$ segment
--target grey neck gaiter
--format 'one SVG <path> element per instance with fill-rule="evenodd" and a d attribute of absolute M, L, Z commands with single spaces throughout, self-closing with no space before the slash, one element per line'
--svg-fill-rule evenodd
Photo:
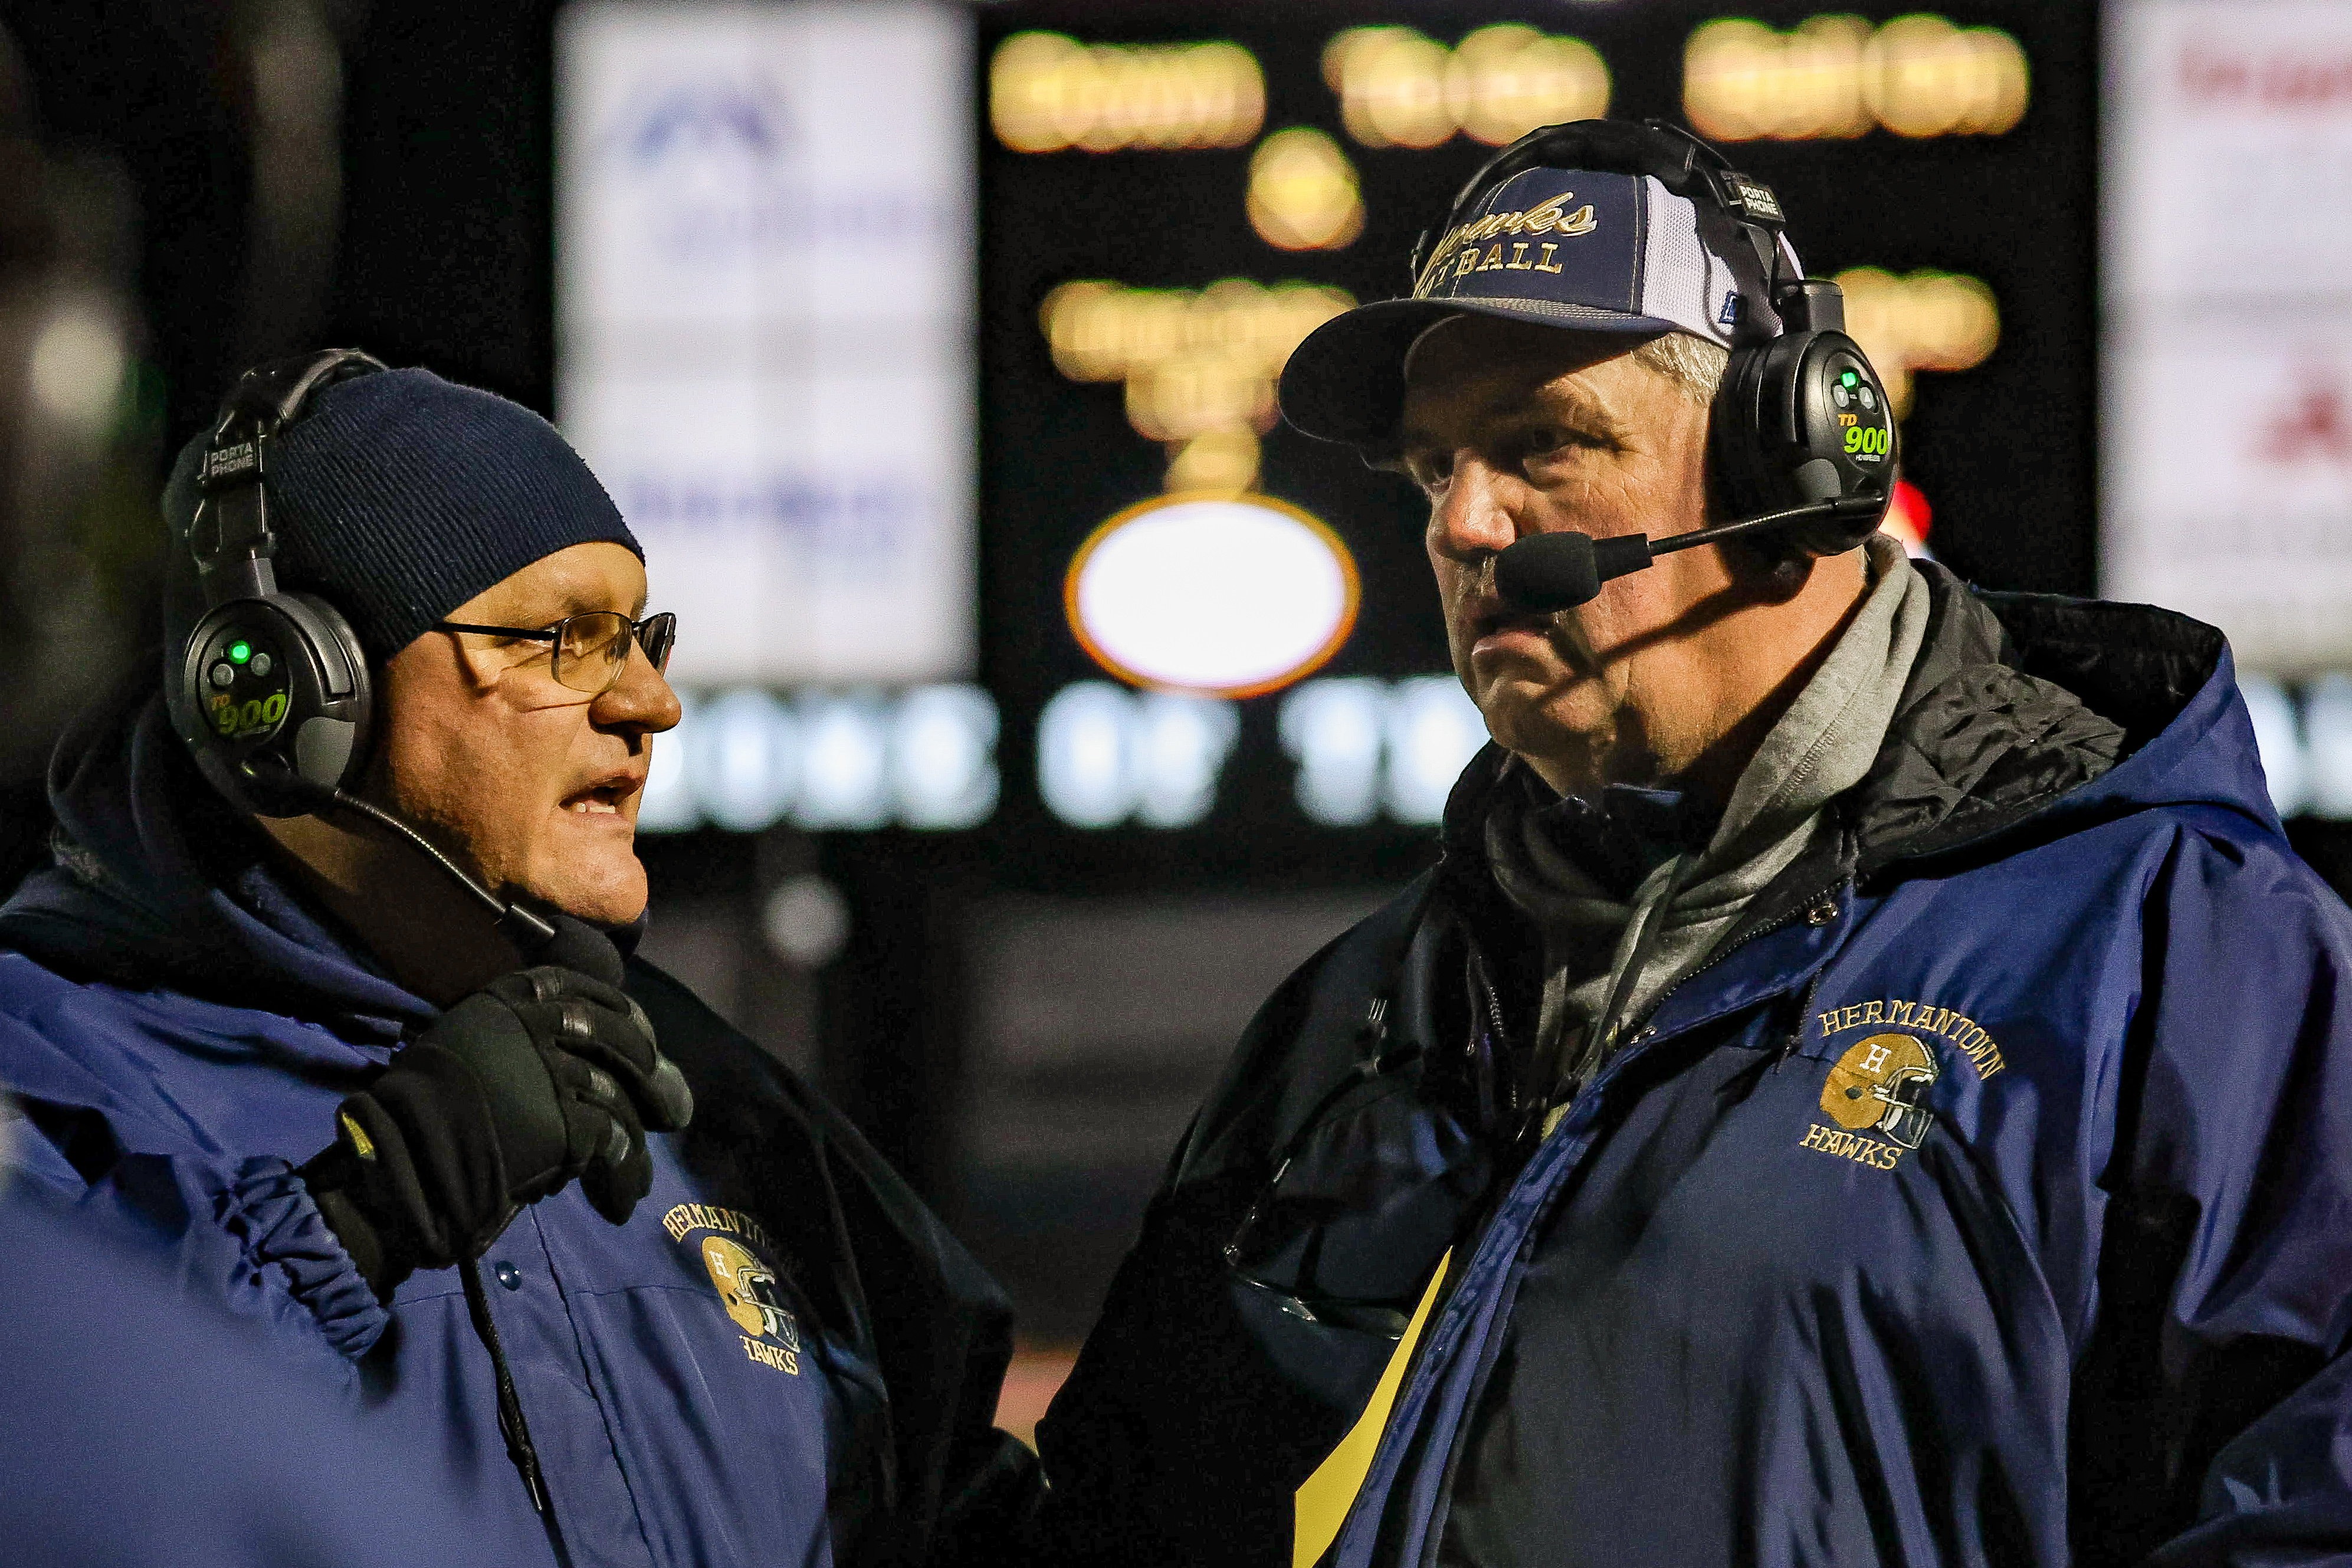
<path fill-rule="evenodd" d="M 1863 779 L 1876 756 L 1925 637 L 1929 593 L 1895 541 L 1876 534 L 1865 543 L 1870 583 L 1864 602 L 1829 656 L 1767 736 L 1735 785 L 1721 818 L 1703 848 L 1673 854 L 1643 877 L 1628 896 L 1614 896 L 1579 862 L 1547 812 L 1528 792 L 1503 791 L 1486 826 L 1486 847 L 1503 893 L 1542 931 L 1546 971 L 1532 1064 L 1563 1099 L 1591 1076 L 1670 987 L 1698 965 L 1753 898 L 1796 858 L 1814 832 L 1822 806 Z"/>

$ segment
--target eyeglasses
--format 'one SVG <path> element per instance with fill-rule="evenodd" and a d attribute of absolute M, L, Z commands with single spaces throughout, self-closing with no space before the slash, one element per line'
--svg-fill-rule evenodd
<path fill-rule="evenodd" d="M 442 622 L 434 630 L 489 635 L 551 643 L 551 670 L 554 679 L 565 688 L 593 696 L 601 695 L 617 683 L 625 667 L 632 641 L 642 649 L 656 672 L 664 671 L 675 640 L 676 615 L 663 612 L 639 620 L 618 611 L 593 611 L 572 615 L 540 629 Z"/>

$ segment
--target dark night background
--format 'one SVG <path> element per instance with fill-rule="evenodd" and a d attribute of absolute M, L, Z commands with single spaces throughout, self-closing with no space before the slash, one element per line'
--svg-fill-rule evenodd
<path fill-rule="evenodd" d="M 987 826 L 966 834 L 692 834 L 645 841 L 656 906 L 714 944 L 707 975 L 741 1022 L 814 1071 L 1008 1278 L 1033 1331 L 1055 1340 L 1080 1332 L 1167 1146 L 992 1173 L 963 1161 L 987 931 L 1045 908 L 1083 961 L 1150 926 L 1086 924 L 1087 909 L 1168 913 L 1171 931 L 1209 931 L 1228 912 L 1272 897 L 1355 908 L 1433 858 L 1426 828 L 1316 829 L 1294 808 L 1270 698 L 1250 700 L 1214 812 L 1196 829 L 1083 833 L 1060 826 L 1038 803 L 1030 762 L 1037 708 L 1066 682 L 1097 676 L 1062 623 L 1061 582 L 1072 549 L 1101 518 L 1160 490 L 1166 453 L 1128 428 L 1116 387 L 1068 384 L 1051 366 L 1035 310 L 1050 287 L 1075 277 L 1192 289 L 1226 276 L 1334 284 L 1366 300 L 1402 292 L 1407 248 L 1488 149 L 1461 139 L 1429 151 L 1365 151 L 1344 139 L 1318 54 L 1343 26 L 1404 20 L 1441 41 L 1507 18 L 1584 37 L 1612 68 L 1613 116 L 1679 115 L 1683 41 L 1720 7 L 1660 1 L 1370 9 L 1332 0 L 1193 5 L 1032 2 L 977 6 L 979 72 L 998 37 L 1038 26 L 1098 41 L 1234 38 L 1255 51 L 1268 78 L 1267 128 L 1318 124 L 1339 137 L 1361 177 L 1369 226 L 1345 250 L 1282 254 L 1255 237 L 1242 211 L 1248 151 L 1017 155 L 987 132 L 984 79 L 973 89 L 980 153 L 982 679 L 1003 710 L 1003 805 Z M 236 64 L 232 5 L 14 0 L 5 15 L 51 142 L 110 154 L 136 199 L 133 286 L 160 414 L 148 481 L 247 363 L 323 342 L 352 343 L 551 410 L 551 4 L 344 4 L 321 10 L 342 52 L 341 217 L 320 291 L 278 313 L 247 308 L 271 275 L 250 221 L 256 98 Z M 1969 0 L 1941 8 L 1955 23 L 2007 27 L 2032 62 L 2032 107 L 2007 136 L 1742 144 L 1735 156 L 1779 191 L 1809 270 L 1936 268 L 1984 279 L 2001 304 L 2000 346 L 1978 370 L 1921 376 L 1905 434 L 1906 472 L 1934 505 L 1934 550 L 1985 586 L 2084 594 L 2094 587 L 2097 13 L 2084 0 Z M 1340 452 L 1280 429 L 1265 439 L 1261 488 L 1332 521 L 1356 554 L 1365 590 L 1358 632 L 1326 673 L 1407 677 L 1446 668 L 1412 495 Z M 760 942 L 758 910 L 779 880 L 815 870 L 842 889 L 853 918 L 848 947 L 817 973 L 787 973 Z M 1231 1034 L 1150 1068 L 1090 1069 L 1097 1105 L 1131 1094 L 1181 1108 Z M 33 843 L 36 792 L 13 780 L 11 844 Z M 2339 870 L 2339 829 L 2300 824 L 2305 853 Z M 1783 28 L 1829 6 L 1772 2 L 1739 9 Z"/>

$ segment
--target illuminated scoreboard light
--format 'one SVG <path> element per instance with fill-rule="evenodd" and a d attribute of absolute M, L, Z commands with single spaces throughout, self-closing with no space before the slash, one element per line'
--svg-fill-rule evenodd
<path fill-rule="evenodd" d="M 1133 821 L 1150 828 L 1179 828 L 1204 820 L 1215 804 L 1217 785 L 1240 728 L 1233 702 L 1174 693 L 1129 691 L 1107 682 L 1081 682 L 1065 688 L 1047 702 L 1038 721 L 1037 781 L 1041 797 L 1055 816 L 1071 826 L 1098 830 Z"/>
<path fill-rule="evenodd" d="M 813 692 L 788 699 L 758 688 L 687 696 L 685 722 L 656 740 L 638 826 L 656 835 L 708 826 L 745 833 L 785 824 L 814 831 L 868 831 L 893 826 L 925 831 L 963 831 L 984 826 L 998 810 L 1000 719 L 992 700 L 977 687 L 943 685 L 904 692 Z M 1278 742 L 1294 765 L 1292 801 L 1304 820 L 1330 828 L 1437 824 L 1455 779 L 1487 738 L 1483 719 L 1451 675 L 1391 680 L 1364 677 L 1309 679 L 1282 694 L 1277 710 Z M 1213 815 L 1242 731 L 1235 702 L 1083 680 L 1063 688 L 1045 705 L 1033 759 L 1041 799 L 1064 826 L 1089 831 L 1131 826 L 1171 831 L 1200 826 Z M 2352 673 L 2333 671 L 2296 683 L 2247 671 L 2240 679 L 2271 795 L 2280 815 L 2352 819 Z"/>
<path fill-rule="evenodd" d="M 2333 670 L 2300 683 L 2287 683 L 2260 673 L 2242 672 L 2238 680 L 2255 733 L 2259 755 L 2273 805 L 2282 817 L 2307 815 L 2335 820 L 2352 819 L 2352 674 Z"/>
<path fill-rule="evenodd" d="M 1612 77 L 1601 56 L 1587 43 L 1512 22 L 1477 28 L 1451 48 L 1406 26 L 1373 26 L 1350 28 L 1331 38 L 1321 58 L 1325 80 L 1338 96 L 1344 126 L 1351 138 L 1367 148 L 1430 148 L 1460 135 L 1491 145 L 1501 146 L 1542 125 L 1606 115 L 1612 94 Z"/>
<path fill-rule="evenodd" d="M 1229 42 L 1167 45 L 1087 45 L 1055 32 L 1025 32 L 1005 38 L 992 55 L 989 84 L 991 123 L 1000 142 L 1011 151 L 1030 153 L 1229 148 L 1247 145 L 1263 125 L 1265 94 L 1260 65 L 1248 50 Z"/>
<path fill-rule="evenodd" d="M 1756 20 L 1726 17 L 1704 24 L 1689 37 L 1685 55 L 1685 110 L 1694 130 L 1715 140 L 1853 138 L 1880 128 L 1907 138 L 2003 134 L 2016 126 L 2028 108 L 2030 88 L 2027 58 L 2014 37 L 1996 27 L 1958 27 L 1941 16 L 1915 13 L 1877 26 L 1850 14 L 1814 16 L 1785 33 Z"/>
<path fill-rule="evenodd" d="M 1298 764 L 1295 785 L 1296 803 L 1309 819 L 1328 826 L 1362 826 L 1384 815 L 1405 824 L 1435 824 L 1462 770 L 1489 739 L 1483 717 L 1451 675 L 1416 678 L 1392 682 L 1361 677 L 1307 682 L 1286 695 L 1278 719 L 1284 749 Z"/>
<path fill-rule="evenodd" d="M 820 691 L 784 697 L 757 687 L 684 695 L 686 716 L 677 729 L 656 738 L 637 826 L 650 834 L 677 833 L 704 826 L 754 833 L 784 824 L 808 831 L 866 832 L 894 826 L 937 833 L 982 827 L 1000 806 L 1000 718 L 994 701 L 980 688 L 948 684 L 900 692 Z M 1360 827 L 1383 820 L 1417 826 L 1437 824 L 1455 778 L 1488 737 L 1479 713 L 1451 675 L 1389 680 L 1363 678 L 1307 679 L 1282 695 L 1276 718 L 1282 750 L 1296 765 L 1293 802 L 1305 821 L 1326 827 Z M 1212 816 L 1242 731 L 1234 701 L 1171 692 L 1135 691 L 1105 680 L 1066 685 L 1045 703 L 1037 725 L 1034 766 L 1040 798 L 1055 819 L 1073 829 L 1197 827 Z"/>
<path fill-rule="evenodd" d="M 902 691 L 811 691 L 785 698 L 761 687 L 681 695 L 685 713 L 677 728 L 656 738 L 638 826 L 647 832 L 677 832 L 708 825 L 732 832 L 758 832 L 783 823 L 812 830 L 871 830 L 892 825 L 938 831 L 971 828 L 986 821 L 997 807 L 1000 782 L 994 758 L 1000 721 L 992 699 L 976 686 L 940 685 Z"/>
<path fill-rule="evenodd" d="M 1102 524 L 1076 551 L 1066 577 L 1066 612 L 1072 633 L 1098 665 L 1129 684 L 1196 695 L 1244 698 L 1281 689 L 1323 665 L 1344 645 L 1354 625 L 1360 594 L 1357 571 L 1348 550 L 1328 526 L 1298 508 L 1259 495 L 1172 495 L 1128 509 Z"/>
<path fill-rule="evenodd" d="M 1253 153 L 1245 207 L 1253 228 L 1268 245 L 1286 250 L 1339 249 L 1351 243 L 1362 230 L 1365 216 L 1357 173 L 1335 141 L 1319 129 L 1295 126 L 1271 135 Z"/>
<path fill-rule="evenodd" d="M 1277 723 L 1284 750 L 1296 763 L 1294 802 L 1307 820 L 1327 827 L 1360 827 L 1384 818 L 1414 826 L 1435 825 L 1459 773 L 1488 739 L 1483 718 L 1451 675 L 1388 681 L 1368 677 L 1310 680 L 1293 688 L 1282 700 Z M 1205 820 L 1216 804 L 1217 787 L 1240 730 L 1232 702 L 1169 693 L 1130 692 L 1107 682 L 1081 682 L 1064 689 L 1049 701 L 1039 724 L 1037 762 L 1040 794 L 1051 811 L 1068 826 L 1095 831 L 1131 823 L 1149 827 L 1181 828 Z"/>
<path fill-rule="evenodd" d="M 1169 489 L 1246 490 L 1257 476 L 1259 436 L 1276 421 L 1275 384 L 1292 350 L 1316 327 L 1355 305 L 1345 290 L 1301 283 L 1264 284 L 1229 278 L 1199 290 L 1135 289 L 1099 279 L 1076 279 L 1055 287 L 1040 306 L 1039 320 L 1057 371 L 1075 383 L 1122 383 L 1129 423 L 1139 436 L 1168 445 L 1171 457 Z"/>

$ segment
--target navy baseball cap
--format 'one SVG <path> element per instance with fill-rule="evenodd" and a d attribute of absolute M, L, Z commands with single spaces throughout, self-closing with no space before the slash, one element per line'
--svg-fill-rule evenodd
<path fill-rule="evenodd" d="M 1729 348 L 1747 304 L 1727 256 L 1738 254 L 1739 230 L 1707 215 L 1653 175 L 1543 166 L 1520 171 L 1452 213 L 1423 259 L 1411 297 L 1364 305 L 1331 319 L 1301 342 L 1279 378 L 1279 404 L 1285 418 L 1307 435 L 1360 447 L 1379 447 L 1391 439 L 1402 405 L 1404 361 L 1413 343 L 1431 325 L 1454 315 L 1474 314 L 1570 330 L 1647 338 L 1679 330 Z M 1803 275 L 1783 237 L 1789 276 Z"/>

